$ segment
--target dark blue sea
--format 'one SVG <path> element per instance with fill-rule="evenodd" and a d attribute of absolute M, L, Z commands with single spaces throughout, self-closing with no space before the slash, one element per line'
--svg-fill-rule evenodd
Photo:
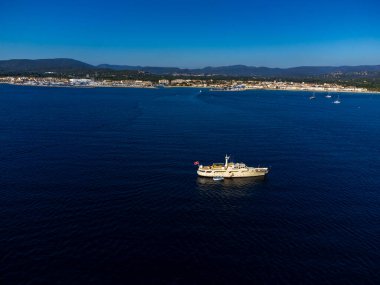
<path fill-rule="evenodd" d="M 314 100 L 309 100 L 310 93 L 277 91 L 216 92 L 187 88 L 182 89 L 52 88 L 0 85 L 0 284 L 292 284 L 380 284 L 380 96 L 371 94 L 340 94 L 342 104 L 335 105 L 320 92 Z M 193 162 L 197 160 L 204 164 L 222 162 L 225 154 L 231 154 L 234 161 L 254 166 L 270 166 L 270 172 L 265 180 L 249 179 L 236 179 L 219 182 L 198 178 Z"/>

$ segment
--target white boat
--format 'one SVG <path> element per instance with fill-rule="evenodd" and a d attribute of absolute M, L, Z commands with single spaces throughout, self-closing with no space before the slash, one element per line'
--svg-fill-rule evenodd
<path fill-rule="evenodd" d="M 325 97 L 327 98 L 331 98 L 332 97 L 329 92 Z"/>
<path fill-rule="evenodd" d="M 214 163 L 208 166 L 199 165 L 198 161 L 193 164 L 198 165 L 197 173 L 199 176 L 216 178 L 218 177 L 229 178 L 233 178 L 252 177 L 265 176 L 269 171 L 269 169 L 265 167 L 249 167 L 242 163 L 237 163 L 229 162 L 230 157 L 226 155 L 225 158 L 225 163 Z"/>
<path fill-rule="evenodd" d="M 315 93 L 313 93 L 313 95 L 308 98 L 311 100 L 316 99 Z"/>
<path fill-rule="evenodd" d="M 215 181 L 219 181 L 224 180 L 224 177 L 220 176 L 215 176 L 217 177 L 213 177 L 214 182 Z"/>
<path fill-rule="evenodd" d="M 337 99 L 333 101 L 333 104 L 340 104 L 341 102 L 339 97 L 339 95 Z"/>

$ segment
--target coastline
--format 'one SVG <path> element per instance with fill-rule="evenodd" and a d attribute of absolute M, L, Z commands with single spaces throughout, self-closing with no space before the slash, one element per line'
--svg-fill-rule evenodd
<path fill-rule="evenodd" d="M 159 89 L 164 88 L 162 89 L 179 88 L 188 88 L 206 90 L 209 92 L 234 92 L 257 91 L 261 90 L 270 91 L 285 91 L 304 92 L 327 93 L 342 93 L 365 94 L 380 94 L 380 91 L 366 91 L 358 90 L 360 91 L 350 90 L 325 90 L 303 89 L 288 89 L 280 88 L 282 89 L 272 88 L 248 88 L 240 90 L 211 90 L 216 87 L 192 86 L 167 86 L 163 87 L 149 86 L 125 86 L 103 85 L 97 85 L 93 86 L 91 85 L 87 86 L 73 85 L 46 85 L 24 84 L 4 82 L 0 82 L 0 85 L 24 86 L 33 87 L 56 88 L 89 88 L 87 89 L 96 88 L 118 88 L 141 89 Z"/>

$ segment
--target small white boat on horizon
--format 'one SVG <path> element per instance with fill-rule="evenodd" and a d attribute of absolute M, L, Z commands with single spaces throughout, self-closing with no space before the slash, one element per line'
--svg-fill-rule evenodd
<path fill-rule="evenodd" d="M 332 98 L 332 97 L 329 92 L 325 97 L 328 98 Z"/>
<path fill-rule="evenodd" d="M 316 99 L 315 93 L 313 93 L 313 95 L 308 98 L 311 100 Z"/>
<path fill-rule="evenodd" d="M 341 102 L 339 96 L 339 94 L 337 99 L 333 101 L 333 104 L 340 104 Z"/>

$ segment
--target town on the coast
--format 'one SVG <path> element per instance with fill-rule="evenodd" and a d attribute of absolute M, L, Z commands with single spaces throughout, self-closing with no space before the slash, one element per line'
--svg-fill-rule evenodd
<path fill-rule="evenodd" d="M 176 78 L 171 80 L 167 79 L 160 79 L 156 81 L 144 80 L 97 80 L 89 78 L 69 78 L 47 77 L 29 77 L 6 76 L 0 78 L 0 83 L 19 85 L 36 86 L 59 87 L 104 87 L 137 88 L 189 87 L 198 88 L 207 88 L 211 91 L 238 91 L 266 89 L 271 90 L 311 91 L 316 92 L 355 92 L 359 93 L 370 92 L 365 88 L 350 86 L 345 86 L 334 83 L 319 83 L 301 82 L 281 81 L 235 80 L 211 79 L 204 80 L 198 79 L 188 79 Z"/>

